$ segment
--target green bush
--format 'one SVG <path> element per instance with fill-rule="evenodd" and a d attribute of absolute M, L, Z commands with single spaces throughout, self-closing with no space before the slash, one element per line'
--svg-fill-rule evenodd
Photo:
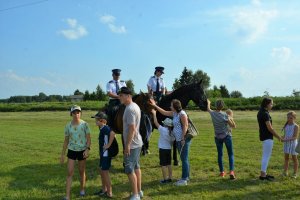
<path fill-rule="evenodd" d="M 72 105 L 75 104 L 79 105 L 84 110 L 98 110 L 102 109 L 108 101 L 85 101 L 83 102 L 79 102 L 75 103 L 69 102 L 52 102 L 30 103 L 0 103 L 0 112 L 9 112 L 30 111 L 64 111 L 69 110 Z M 250 98 L 223 98 L 226 106 L 225 109 L 229 108 L 233 110 L 258 110 L 262 101 L 263 97 L 252 97 Z M 300 110 L 300 97 L 273 97 L 274 105 L 273 110 Z M 191 110 L 198 109 L 196 105 L 191 101 L 190 101 L 186 109 Z M 217 98 L 210 98 L 212 108 L 214 108 L 214 105 Z"/>
<path fill-rule="evenodd" d="M 79 105 L 82 109 L 83 110 L 99 110 L 103 108 L 107 102 L 105 101 L 86 101 L 84 102 L 78 102 L 74 103 L 70 102 L 51 102 L 31 103 L 0 103 L 0 112 L 9 112 L 30 111 L 65 111 L 69 110 L 71 106 L 75 104 Z"/>
<path fill-rule="evenodd" d="M 258 110 L 260 107 L 261 102 L 263 98 L 264 97 L 252 97 L 250 98 L 210 98 L 212 108 L 214 108 L 215 102 L 217 99 L 221 99 L 224 100 L 225 104 L 225 109 L 229 108 L 233 110 Z M 274 105 L 273 109 L 276 110 L 300 110 L 300 97 L 272 97 L 273 101 L 274 101 Z M 191 101 L 190 101 L 187 109 L 195 109 L 198 107 Z"/>

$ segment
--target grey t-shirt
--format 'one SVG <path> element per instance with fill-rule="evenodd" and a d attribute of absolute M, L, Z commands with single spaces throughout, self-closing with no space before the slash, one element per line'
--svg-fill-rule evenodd
<path fill-rule="evenodd" d="M 129 131 L 129 125 L 135 124 L 135 130 L 133 139 L 130 146 L 130 149 L 134 149 L 140 147 L 142 147 L 143 144 L 141 136 L 139 132 L 140 122 L 141 116 L 141 112 L 139 106 L 135 103 L 133 102 L 126 106 L 123 116 L 123 135 L 124 143 L 126 144 Z"/>
<path fill-rule="evenodd" d="M 212 120 L 215 132 L 215 137 L 219 139 L 224 139 L 227 135 L 231 135 L 230 130 L 228 128 L 228 115 L 224 112 L 220 111 L 220 112 L 215 111 L 211 111 L 210 113 Z"/>

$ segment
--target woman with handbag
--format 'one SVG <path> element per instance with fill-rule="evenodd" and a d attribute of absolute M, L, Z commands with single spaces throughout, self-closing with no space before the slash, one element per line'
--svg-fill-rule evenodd
<path fill-rule="evenodd" d="M 173 119 L 173 126 L 174 124 L 173 132 L 175 137 L 176 143 L 177 148 L 179 152 L 182 164 L 182 174 L 181 179 L 176 182 L 175 185 L 178 186 L 182 186 L 186 185 L 189 180 L 190 176 L 189 150 L 191 142 L 191 138 L 187 138 L 186 135 L 188 127 L 188 120 L 186 112 L 182 109 L 181 103 L 178 99 L 173 99 L 171 103 L 171 110 L 167 111 L 161 108 L 155 103 L 154 99 L 150 100 L 151 105 L 155 108 L 162 114 L 166 116 L 174 118 Z"/>
<path fill-rule="evenodd" d="M 207 110 L 210 114 L 212 119 L 213 124 L 215 133 L 215 143 L 217 148 L 218 156 L 218 163 L 220 172 L 219 176 L 223 178 L 226 174 L 224 170 L 223 163 L 223 144 L 224 142 L 228 153 L 229 160 L 230 176 L 232 180 L 236 178 L 234 172 L 234 159 L 233 148 L 231 132 L 231 128 L 235 128 L 235 124 L 232 118 L 226 113 L 222 111 L 225 105 L 223 101 L 221 100 L 217 100 L 216 103 L 216 110 L 211 110 L 210 105 L 211 101 L 207 100 Z"/>

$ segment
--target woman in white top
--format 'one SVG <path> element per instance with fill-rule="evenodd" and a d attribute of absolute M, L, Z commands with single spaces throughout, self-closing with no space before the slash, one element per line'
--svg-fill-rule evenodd
<path fill-rule="evenodd" d="M 171 103 L 170 111 L 167 111 L 163 109 L 156 105 L 155 101 L 151 98 L 150 102 L 160 113 L 168 117 L 172 117 L 173 119 L 173 126 L 174 124 L 173 132 L 175 137 L 176 143 L 177 148 L 182 162 L 182 174 L 181 179 L 176 182 L 175 185 L 180 186 L 182 186 L 187 185 L 187 181 L 189 181 L 190 172 L 189 153 L 190 146 L 191 142 L 191 138 L 187 138 L 185 137 L 187 132 L 188 126 L 188 120 L 186 112 L 182 109 L 181 103 L 178 99 L 173 99 Z"/>

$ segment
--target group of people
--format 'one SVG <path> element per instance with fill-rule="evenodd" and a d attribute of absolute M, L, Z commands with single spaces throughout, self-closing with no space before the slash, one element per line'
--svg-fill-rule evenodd
<path fill-rule="evenodd" d="M 158 106 L 157 102 L 165 93 L 165 86 L 162 79 L 157 78 L 163 74 L 163 67 L 156 67 L 154 75 L 148 82 L 148 92 L 155 95 L 156 99 L 151 99 L 149 103 L 153 106 L 152 114 L 154 120 L 154 124 L 157 128 L 160 135 L 158 144 L 159 150 L 159 160 L 162 172 L 162 177 L 161 184 L 165 184 L 173 182 L 171 162 L 171 150 L 174 140 L 180 157 L 182 169 L 181 178 L 173 184 L 180 186 L 188 185 L 190 178 L 190 171 L 189 152 L 192 138 L 186 137 L 188 126 L 188 115 L 183 109 L 179 100 L 173 99 L 171 103 L 170 110 L 165 110 Z M 144 197 L 142 189 L 142 174 L 139 161 L 143 142 L 139 130 L 141 115 L 140 107 L 132 101 L 132 91 L 127 87 L 125 82 L 119 80 L 120 73 L 120 69 L 113 69 L 113 80 L 107 84 L 107 92 L 110 98 L 109 102 L 109 106 L 114 107 L 121 104 L 125 106 L 125 111 L 123 117 L 123 136 L 124 145 L 123 158 L 124 172 L 127 174 L 131 189 L 130 200 L 138 200 Z M 284 136 L 280 136 L 272 127 L 272 119 L 269 113 L 273 105 L 272 99 L 268 98 L 264 98 L 257 116 L 259 127 L 259 135 L 262 142 L 263 149 L 260 174 L 259 179 L 272 181 L 275 177 L 267 174 L 267 168 L 269 160 L 271 156 L 274 136 L 284 143 L 285 162 L 283 175 L 288 176 L 289 155 L 291 155 L 294 162 L 294 170 L 293 177 L 296 178 L 298 171 L 298 162 L 296 149 L 299 127 L 296 123 L 296 113 L 292 111 L 287 114 L 287 121 L 283 128 Z M 69 112 L 72 117 L 72 121 L 67 124 L 65 128 L 65 138 L 61 155 L 61 163 L 64 163 L 65 153 L 68 149 L 67 155 L 68 159 L 66 189 L 66 195 L 65 200 L 70 200 L 72 178 L 74 173 L 75 160 L 78 160 L 78 166 L 80 177 L 80 196 L 85 196 L 85 172 L 86 158 L 88 158 L 91 145 L 90 133 L 90 129 L 87 123 L 80 118 L 81 114 L 81 107 L 74 105 Z M 214 128 L 215 140 L 218 156 L 217 160 L 219 165 L 220 177 L 225 177 L 226 173 L 223 166 L 223 144 L 224 142 L 228 153 L 229 163 L 229 179 L 236 179 L 234 171 L 234 159 L 232 135 L 232 128 L 236 128 L 232 110 L 222 111 L 226 104 L 221 100 L 217 100 L 215 106 L 216 110 L 212 110 L 210 101 L 207 99 L 207 110 L 210 114 Z M 95 123 L 99 128 L 99 154 L 100 160 L 99 164 L 102 186 L 101 190 L 95 192 L 95 195 L 104 196 L 110 198 L 113 196 L 109 172 L 111 165 L 111 158 L 108 151 L 115 137 L 115 134 L 111 126 L 110 113 L 99 112 L 91 118 L 95 118 Z M 167 117 L 161 124 L 157 121 L 156 114 L 157 111 Z"/>

